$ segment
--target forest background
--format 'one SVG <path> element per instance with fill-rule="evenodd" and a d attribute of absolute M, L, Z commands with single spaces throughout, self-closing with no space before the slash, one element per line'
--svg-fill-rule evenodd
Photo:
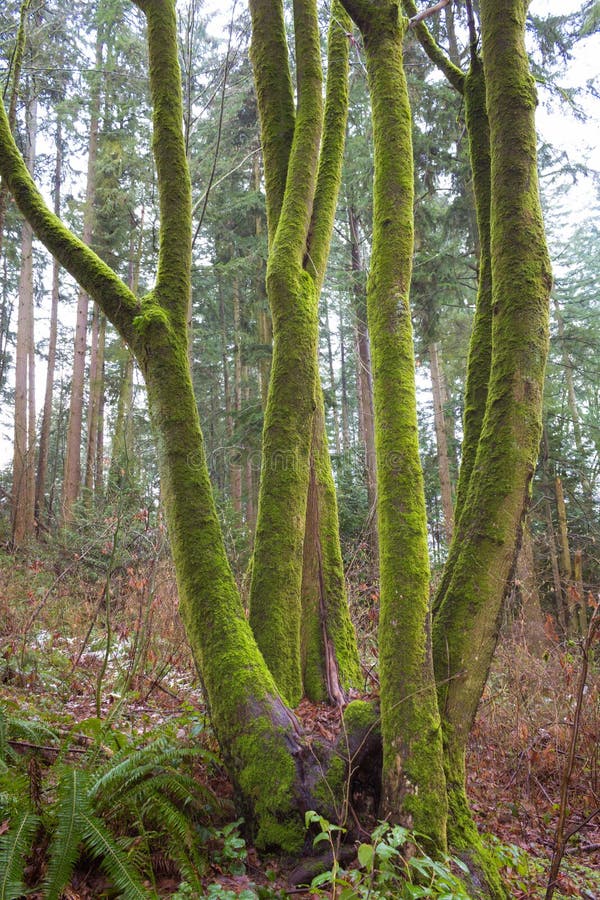
<path fill-rule="evenodd" d="M 18 341 L 17 297 L 30 287 L 35 330 L 25 323 L 28 430 L 37 471 L 37 509 L 33 527 L 15 535 L 13 465 L 7 465 L 2 476 L 5 547 L 23 547 L 25 566 L 44 569 L 41 585 L 32 589 L 45 611 L 56 591 L 47 579 L 45 552 L 75 554 L 60 570 L 65 572 L 77 557 L 93 558 L 91 577 L 105 601 L 123 570 L 135 582 L 133 547 L 162 547 L 158 476 L 141 383 L 123 346 L 96 309 L 88 315 L 70 278 L 51 272 L 46 253 L 34 244 L 32 270 L 24 271 L 24 234 L 12 203 L 7 202 L 3 247 L 3 282 L 0 356 L 3 418 L 9 431 L 17 391 L 13 373 Z M 239 582 L 244 587 L 256 513 L 261 431 L 270 357 L 270 327 L 264 282 L 266 227 L 258 145 L 258 122 L 247 50 L 248 24 L 241 6 L 235 9 L 220 41 L 210 36 L 201 9 L 192 4 L 180 8 L 186 140 L 192 165 L 195 219 L 192 371 L 221 518 Z M 75 28 L 58 3 L 31 4 L 16 114 L 22 147 L 37 139 L 36 173 L 64 217 L 121 274 L 141 286 L 151 270 L 157 230 L 143 39 L 129 4 L 85 4 Z M 584 637 L 589 595 L 598 595 L 598 493 L 597 286 L 598 207 L 593 154 L 584 159 L 543 141 L 539 152 L 546 221 L 554 257 L 553 330 L 546 391 L 544 440 L 529 524 L 507 622 L 522 628 L 530 651 L 541 657 L 552 642 Z M 412 292 L 421 400 L 420 433 L 433 566 L 439 569 L 445 559 L 459 459 L 465 362 L 476 285 L 475 230 L 468 185 L 461 105 L 412 41 L 407 48 L 418 180 L 416 253 Z M 371 236 L 371 171 L 370 126 L 363 65 L 357 49 L 352 58 L 352 98 L 344 178 L 321 313 L 321 359 L 329 439 L 339 500 L 342 537 L 368 671 L 376 665 L 373 626 L 377 611 L 369 370 L 363 299 Z M 597 9 L 588 3 L 585 15 L 531 17 L 530 40 L 541 101 L 560 108 L 565 119 L 594 115 L 595 84 L 565 86 L 561 78 L 569 56 L 596 41 Z M 4 654 L 8 680 L 28 679 L 39 666 L 35 623 L 27 613 L 15 629 L 22 637 L 22 653 L 16 654 L 13 630 L 7 628 Z M 60 302 L 54 371 L 42 390 L 44 361 L 49 356 L 51 279 Z M 6 67 L 13 58 L 19 4 L 7 3 L 0 22 Z M 63 310 L 79 301 L 79 367 L 73 365 L 73 337 Z M 95 671 L 95 712 L 103 712 L 102 666 Z M 445 41 L 452 41 L 448 14 L 436 25 Z M 79 427 L 72 413 L 74 399 L 82 411 Z M 136 589 L 148 597 L 156 589 L 147 583 Z M 68 469 L 69 452 L 81 469 Z M 102 66 L 93 65 L 100 44 Z M 116 660 L 112 646 L 104 666 Z"/>

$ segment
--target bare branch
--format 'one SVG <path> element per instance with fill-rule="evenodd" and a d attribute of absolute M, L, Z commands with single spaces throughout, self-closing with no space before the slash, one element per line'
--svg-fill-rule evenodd
<path fill-rule="evenodd" d="M 449 4 L 450 0 L 439 0 L 441 1 L 431 7 L 427 8 L 411 18 L 409 21 L 409 27 L 413 27 L 422 21 L 440 11 Z"/>

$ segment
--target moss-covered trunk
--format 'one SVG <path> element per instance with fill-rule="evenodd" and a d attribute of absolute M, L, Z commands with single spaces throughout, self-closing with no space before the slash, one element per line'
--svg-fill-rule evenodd
<path fill-rule="evenodd" d="M 318 25 L 315 0 L 295 0 L 294 9 L 297 67 L 298 104 L 281 207 L 270 245 L 267 266 L 267 291 L 273 319 L 273 356 L 263 435 L 263 450 L 258 512 L 250 594 L 250 621 L 256 640 L 281 691 L 292 705 L 297 704 L 303 695 L 300 653 L 302 558 L 309 477 L 309 458 L 318 371 L 317 366 L 318 322 L 315 280 L 303 268 L 315 192 L 322 121 L 321 87 L 322 83 Z M 256 19 L 258 9 L 254 8 L 255 59 L 259 54 L 261 30 L 268 27 L 268 21 Z M 272 123 L 263 113 L 264 104 L 271 101 L 262 94 L 261 115 L 263 135 L 267 127 L 280 128 L 281 122 Z M 264 172 L 268 173 L 272 161 L 266 153 Z M 274 73 L 270 81 L 281 78 L 281 73 Z M 272 230 L 273 215 L 268 224 Z"/>
<path fill-rule="evenodd" d="M 303 552 L 301 651 L 305 694 L 312 700 L 325 700 L 340 705 L 346 698 L 348 689 L 360 683 L 360 665 L 355 635 L 349 614 L 339 531 L 338 507 L 326 432 L 323 390 L 317 380 L 311 442 L 310 471 L 305 538 Z M 328 39 L 327 79 L 324 118 L 324 133 L 321 147 L 314 205 L 304 266 L 314 277 L 318 296 L 323 284 L 341 179 L 348 106 L 349 34 L 353 25 L 350 19 L 337 0 L 333 3 Z"/>
<path fill-rule="evenodd" d="M 360 683 L 360 667 L 354 631 L 349 617 L 343 563 L 340 544 L 337 500 L 325 429 L 323 394 L 318 384 L 317 406 L 313 423 L 310 463 L 310 475 L 303 556 L 301 645 L 303 680 L 306 696 L 314 701 L 327 701 L 340 706 L 344 704 L 349 688 Z"/>
<path fill-rule="evenodd" d="M 379 637 L 383 755 L 382 814 L 413 826 L 440 849 L 446 842 L 446 801 L 442 757 L 441 732 L 431 657 L 429 606 L 429 566 L 423 480 L 418 445 L 413 337 L 408 299 L 413 249 L 413 176 L 411 118 L 401 49 L 407 20 L 401 20 L 397 3 L 345 2 L 346 7 L 358 25 L 364 38 L 373 120 L 374 146 L 374 219 L 372 258 L 367 291 L 367 308 L 373 367 L 381 592 Z"/>
<path fill-rule="evenodd" d="M 482 0 L 483 67 L 490 132 L 491 164 L 491 337 L 492 355 L 484 418 L 457 530 L 460 543 L 434 622 L 434 655 L 444 727 L 452 843 L 465 847 L 473 841 L 473 827 L 466 803 L 464 758 L 466 743 L 488 673 L 497 638 L 501 608 L 511 573 L 541 433 L 541 401 L 548 337 L 548 298 L 551 278 L 538 197 L 534 116 L 536 100 L 524 45 L 525 14 L 523 0 Z"/>
<path fill-rule="evenodd" d="M 358 654 L 348 614 L 338 530 L 337 505 L 324 427 L 323 397 L 318 372 L 318 297 L 324 276 L 340 179 L 347 106 L 348 53 L 343 11 L 336 7 L 330 28 L 328 73 L 323 142 L 319 145 L 321 122 L 320 54 L 314 4 L 301 2 L 294 3 L 298 76 L 298 109 L 294 116 L 282 6 L 252 0 L 253 55 L 264 154 L 270 246 L 267 270 L 267 288 L 273 321 L 274 352 L 263 437 L 263 463 L 250 601 L 250 621 L 259 645 L 280 688 L 294 705 L 306 691 L 311 698 L 342 702 L 345 690 L 359 678 Z"/>

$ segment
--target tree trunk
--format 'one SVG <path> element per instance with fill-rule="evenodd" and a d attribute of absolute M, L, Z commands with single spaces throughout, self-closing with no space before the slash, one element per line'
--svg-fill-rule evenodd
<path fill-rule="evenodd" d="M 338 306 L 339 328 L 340 354 L 340 375 L 341 397 L 342 440 L 342 451 L 344 454 L 349 450 L 350 446 L 349 404 L 348 397 L 347 375 L 345 338 L 345 334 L 343 318 L 343 312 L 340 299 L 340 305 Z"/>
<path fill-rule="evenodd" d="M 339 705 L 346 698 L 348 689 L 360 684 L 360 664 L 354 631 L 349 615 L 339 531 L 338 508 L 326 433 L 323 394 L 320 379 L 317 379 L 311 445 L 306 527 L 303 551 L 301 652 L 304 689 L 311 700 L 327 699 L 330 703 Z M 333 4 L 328 40 L 328 67 L 323 136 L 305 267 L 315 276 L 317 296 L 322 289 L 341 178 L 348 100 L 348 69 L 349 57 L 347 35 L 351 29 L 351 20 L 337 1 Z"/>
<path fill-rule="evenodd" d="M 554 489 L 558 522 L 559 566 L 562 603 L 565 612 L 568 634 L 574 640 L 578 633 L 578 624 L 576 615 L 571 602 L 572 594 L 571 590 L 573 574 L 569 541 L 566 506 L 564 498 L 564 494 L 560 477 L 556 476 L 554 480 Z"/>
<path fill-rule="evenodd" d="M 31 0 L 23 0 L 20 7 L 20 16 L 11 68 L 11 84 L 8 115 L 8 121 L 11 132 L 14 132 L 16 119 L 17 103 L 19 94 L 22 63 L 26 45 L 27 19 Z M 0 256 L 3 248 L 4 230 L 8 192 L 6 186 L 3 182 L 0 186 Z"/>
<path fill-rule="evenodd" d="M 577 614 L 579 629 L 579 637 L 585 639 L 588 633 L 588 625 L 583 580 L 582 557 L 582 552 L 579 548 L 574 555 L 574 582 L 575 594 L 574 601 L 577 607 Z"/>
<path fill-rule="evenodd" d="M 97 417 L 94 468 L 94 491 L 97 501 L 102 498 L 104 491 L 104 421 L 105 399 L 105 354 L 107 319 L 102 313 L 100 323 L 99 346 L 99 355 L 100 359 L 98 376 Z"/>
<path fill-rule="evenodd" d="M 516 580 L 522 604 L 521 612 L 524 632 L 523 637 L 526 645 L 531 653 L 536 656 L 541 656 L 543 651 L 547 648 L 548 642 L 544 632 L 544 618 L 542 610 L 535 567 L 532 536 L 527 520 L 523 527 L 523 537 L 520 551 L 518 555 L 516 567 Z"/>
<path fill-rule="evenodd" d="M 33 270 L 33 232 L 29 222 L 24 222 L 21 233 L 21 265 L 19 283 L 19 296 L 15 364 L 15 394 L 12 505 L 12 544 L 16 549 L 33 534 L 35 526 L 34 510 L 35 498 L 35 403 L 34 350 L 33 327 L 34 323 Z M 35 166 L 37 121 L 37 98 L 33 97 L 27 103 L 27 165 L 31 174 Z"/>
<path fill-rule="evenodd" d="M 72 520 L 81 485 L 81 453 L 83 414 L 83 403 L 87 341 L 88 294 L 81 288 L 78 297 L 74 343 L 74 356 L 67 436 L 62 499 L 62 523 L 68 525 Z M 87 177 L 82 240 L 87 244 L 91 243 L 93 231 L 96 176 L 96 166 L 99 130 L 99 117 L 101 94 L 99 77 L 102 67 L 103 38 L 100 27 L 97 33 L 95 63 L 96 72 L 92 87 L 90 106 L 90 127 L 88 143 Z"/>
<path fill-rule="evenodd" d="M 344 689 L 357 679 L 358 657 L 347 608 L 337 525 L 337 508 L 324 431 L 323 402 L 318 370 L 318 329 L 317 300 L 325 268 L 340 177 L 347 101 L 346 83 L 347 51 L 345 35 L 333 16 L 330 37 L 335 32 L 338 50 L 329 59 L 324 142 L 319 156 L 319 139 L 313 128 L 321 123 L 320 56 L 313 4 L 296 4 L 296 25 L 299 101 L 291 150 L 276 138 L 285 134 L 291 106 L 291 86 L 286 100 L 282 92 L 288 65 L 281 7 L 276 10 L 277 29 L 270 5 L 258 0 L 250 4 L 253 18 L 253 50 L 265 164 L 270 249 L 267 270 L 267 287 L 273 318 L 274 350 L 263 440 L 263 462 L 250 601 L 250 623 L 270 669 L 291 704 L 297 703 L 305 688 L 314 695 L 328 693 L 335 679 L 318 689 L 316 672 L 331 673 L 329 646 L 335 651 L 338 680 Z M 325 504 L 309 528 L 319 532 L 318 543 L 308 542 L 317 556 L 308 567 L 304 550 L 311 466 L 314 474 L 318 502 Z M 323 623 L 317 612 L 323 609 L 322 597 L 327 597 L 327 641 L 322 641 Z M 285 195 L 274 195 L 285 185 Z M 319 658 L 319 666 L 306 664 Z M 293 209 L 294 222 L 287 219 Z"/>
<path fill-rule="evenodd" d="M 363 268 L 359 237 L 359 223 L 354 207 L 349 204 L 348 213 L 350 237 L 351 269 L 353 280 L 354 309 L 356 320 L 358 376 L 358 384 L 361 436 L 365 454 L 365 466 L 369 512 L 368 537 L 372 552 L 376 557 L 378 550 L 377 536 L 376 501 L 377 496 L 376 480 L 375 438 L 371 354 L 367 323 L 366 297 L 362 280 Z"/>
<path fill-rule="evenodd" d="M 84 484 L 87 494 L 87 502 L 91 501 L 94 493 L 99 492 L 99 486 L 96 481 L 100 418 L 102 399 L 104 388 L 103 376 L 104 372 L 104 348 L 105 318 L 96 304 L 93 310 L 92 319 L 89 376 L 89 392 L 87 422 L 85 477 Z"/>
<path fill-rule="evenodd" d="M 402 56 L 402 44 L 406 23 L 400 20 L 395 3 L 344 2 L 363 35 L 372 108 L 374 143 L 374 217 L 372 260 L 367 290 L 367 306 L 373 370 L 381 594 L 379 637 L 383 759 L 381 815 L 414 827 L 439 849 L 446 846 L 446 802 L 440 724 L 431 657 L 429 603 L 429 568 L 423 476 L 419 457 L 413 339 L 408 299 L 413 247 L 413 177 L 410 112 Z"/>
<path fill-rule="evenodd" d="M 490 130 L 491 166 L 492 358 L 489 383 L 477 373 L 479 393 L 488 393 L 479 440 L 462 462 L 478 474 L 459 486 L 455 546 L 459 542 L 434 621 L 434 655 L 444 727 L 452 844 L 460 848 L 473 845 L 473 826 L 465 795 L 465 748 L 495 648 L 503 600 L 512 572 L 541 433 L 541 400 L 548 341 L 548 302 L 551 279 L 538 195 L 534 117 L 536 99 L 524 46 L 525 11 L 521 0 L 500 4 L 495 0 L 481 0 L 483 59 Z M 480 416 L 480 405 L 474 402 L 473 408 Z M 483 341 L 484 358 L 490 352 Z"/>
<path fill-rule="evenodd" d="M 434 418 L 434 424 L 436 436 L 438 469 L 440 480 L 442 507 L 444 519 L 444 529 L 447 543 L 450 547 L 454 525 L 453 494 L 449 460 L 444 403 L 445 388 L 443 382 L 443 374 L 440 367 L 437 342 L 432 342 L 428 349 L 430 361 L 433 398 Z"/>
<path fill-rule="evenodd" d="M 59 294 L 60 284 L 60 267 L 56 259 L 53 259 L 50 323 L 48 346 L 48 355 L 44 401 L 39 440 L 38 459 L 35 493 L 35 518 L 40 523 L 43 511 L 45 490 L 48 462 L 49 446 L 52 418 L 52 410 L 56 356 Z M 56 137 L 56 160 L 54 178 L 54 213 L 60 217 L 62 169 L 62 128 L 59 120 L 57 124 Z"/>

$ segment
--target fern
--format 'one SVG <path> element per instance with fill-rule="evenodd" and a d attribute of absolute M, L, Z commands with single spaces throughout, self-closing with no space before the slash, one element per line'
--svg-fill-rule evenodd
<path fill-rule="evenodd" d="M 17 820 L 0 840 L 0 900 L 14 900 L 21 897 L 26 890 L 23 883 L 23 873 L 26 860 L 30 852 L 32 841 L 39 823 L 38 817 L 30 811 L 25 811 Z"/>
<path fill-rule="evenodd" d="M 46 900 L 58 900 L 62 891 L 69 881 L 78 858 L 78 852 L 83 832 L 81 814 L 88 804 L 86 788 L 87 780 L 84 774 L 73 768 L 68 768 L 59 784 L 56 808 L 57 825 L 49 851 L 49 861 L 46 882 Z"/>
<path fill-rule="evenodd" d="M 81 810 L 81 817 L 84 844 L 91 856 L 101 860 L 101 865 L 120 893 L 121 900 L 144 900 L 157 895 L 143 886 L 134 867 L 130 863 L 127 857 L 100 819 L 88 812 Z"/>
<path fill-rule="evenodd" d="M 9 714 L 5 706 L 0 703 L 0 762 L 6 763 L 16 761 L 18 756 L 10 745 L 10 740 L 23 740 L 40 743 L 55 743 L 58 739 L 56 733 L 42 723 L 16 717 Z"/>
<path fill-rule="evenodd" d="M 168 844 L 171 849 L 184 850 L 193 864 L 201 869 L 203 864 L 202 860 L 196 850 L 197 832 L 190 818 L 185 814 L 172 802 L 168 798 L 154 797 L 150 808 L 144 811 L 145 816 L 160 827 L 161 831 L 168 836 Z"/>
<path fill-rule="evenodd" d="M 178 770 L 184 760 L 201 758 L 205 761 L 218 761 L 214 755 L 200 747 L 178 747 L 168 743 L 167 738 L 160 738 L 137 751 L 123 750 L 106 764 L 90 789 L 90 796 L 96 798 L 100 806 L 114 802 L 115 792 L 123 793 L 130 790 L 146 778 L 155 776 L 160 768 Z"/>
<path fill-rule="evenodd" d="M 118 806 L 113 807 L 114 814 L 118 815 L 132 804 L 151 804 L 154 798 L 165 797 L 174 801 L 182 808 L 186 808 L 188 815 L 196 819 L 201 810 L 206 812 L 206 807 L 213 808 L 218 807 L 219 802 L 212 790 L 184 773 L 165 771 L 132 786 L 126 791 L 119 791 Z"/>

